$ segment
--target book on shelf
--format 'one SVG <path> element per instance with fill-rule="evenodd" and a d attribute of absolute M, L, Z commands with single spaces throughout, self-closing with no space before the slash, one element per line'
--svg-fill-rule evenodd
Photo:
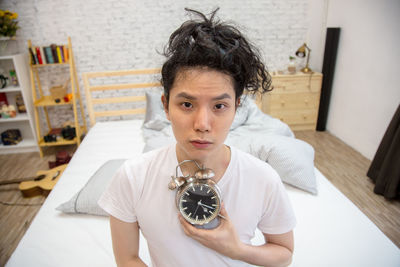
<path fill-rule="evenodd" d="M 47 64 L 49 62 L 47 62 L 43 48 L 44 47 L 39 47 L 39 51 L 42 59 L 43 64 Z"/>
<path fill-rule="evenodd" d="M 53 64 L 54 62 L 54 61 L 51 48 L 50 46 L 48 46 L 44 47 L 45 52 L 46 56 L 46 57 L 48 64 Z"/>
<path fill-rule="evenodd" d="M 69 58 L 69 54 L 68 47 L 67 45 L 60 45 L 52 44 L 49 46 L 33 46 L 28 48 L 29 52 L 31 56 L 31 64 L 34 65 L 61 63 L 67 63 Z"/>
<path fill-rule="evenodd" d="M 35 47 L 35 49 L 37 57 L 39 64 L 43 64 L 43 63 L 40 52 L 40 47 Z"/>
<path fill-rule="evenodd" d="M 57 53 L 58 61 L 59 63 L 63 62 L 63 59 L 62 58 L 60 46 L 57 46 L 56 50 L 57 48 Z"/>
<path fill-rule="evenodd" d="M 31 56 L 31 64 L 38 64 L 37 59 L 35 56 L 34 50 L 30 47 L 28 48 L 30 49 L 28 49 Z"/>
<path fill-rule="evenodd" d="M 69 57 L 68 54 L 68 50 L 67 46 L 63 46 L 63 50 L 64 58 L 65 62 L 68 62 Z"/>

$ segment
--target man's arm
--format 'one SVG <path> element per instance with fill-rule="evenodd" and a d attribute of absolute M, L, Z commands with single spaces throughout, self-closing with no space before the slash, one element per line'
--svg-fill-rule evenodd
<path fill-rule="evenodd" d="M 260 246 L 256 246 L 248 245 L 242 243 L 242 249 L 238 258 L 240 260 L 247 262 L 251 264 L 265 266 L 287 266 L 291 263 L 294 244 L 293 237 L 293 233 L 291 230 L 290 232 L 282 234 L 273 235 L 269 234 L 264 234 L 265 240 L 268 242 L 265 244 Z"/>
<path fill-rule="evenodd" d="M 129 266 L 146 266 L 144 262 L 139 258 L 139 227 L 137 222 L 131 223 L 127 223 L 120 220 L 110 215 L 110 223 L 114 255 L 116 260 L 117 265 L 122 267 Z"/>
<path fill-rule="evenodd" d="M 221 213 L 226 219 L 222 219 L 220 225 L 216 229 L 210 230 L 200 229 L 196 228 L 190 224 L 180 215 L 179 218 L 184 230 L 185 234 L 198 241 L 205 246 L 210 248 L 224 255 L 236 260 L 240 260 L 254 265 L 267 266 L 288 266 L 291 262 L 294 244 L 293 233 L 292 231 L 280 235 L 263 234 L 266 240 L 266 244 L 259 246 L 248 245 L 243 243 L 238 237 L 237 232 L 229 218 L 225 210 L 222 206 Z"/>

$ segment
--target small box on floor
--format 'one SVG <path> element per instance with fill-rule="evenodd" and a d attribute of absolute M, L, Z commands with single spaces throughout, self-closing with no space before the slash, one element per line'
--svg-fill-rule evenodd
<path fill-rule="evenodd" d="M 71 159 L 71 157 L 67 151 L 60 151 L 56 153 L 56 161 L 50 161 L 48 162 L 49 166 L 50 170 L 51 169 L 64 164 L 68 164 Z"/>

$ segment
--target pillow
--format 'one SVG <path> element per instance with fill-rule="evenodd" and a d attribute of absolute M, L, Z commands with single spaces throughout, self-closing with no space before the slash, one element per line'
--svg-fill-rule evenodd
<path fill-rule="evenodd" d="M 143 127 L 146 128 L 156 130 L 162 130 L 162 129 L 170 124 L 169 120 L 166 117 L 161 99 L 162 92 L 160 91 L 147 91 L 145 92 L 146 98 L 146 109 L 145 118 L 143 123 Z"/>
<path fill-rule="evenodd" d="M 115 160 L 110 160 L 103 164 L 94 174 L 89 180 L 83 188 L 77 193 L 68 201 L 58 206 L 56 209 L 65 213 L 79 213 L 96 215 L 103 216 L 109 216 L 103 209 L 98 206 L 97 202 L 102 194 L 105 190 L 109 182 L 120 166 L 124 163 L 126 159 L 113 159 Z"/>
<path fill-rule="evenodd" d="M 244 124 L 247 120 L 250 108 L 251 103 L 249 102 L 253 101 L 253 100 L 246 96 L 242 96 L 241 99 L 240 106 L 237 108 L 236 113 L 234 119 L 230 128 L 231 131 Z"/>
<path fill-rule="evenodd" d="M 255 134 L 247 143 L 243 138 L 238 137 L 228 139 L 227 144 L 247 152 L 263 161 L 267 162 L 279 175 L 283 183 L 286 183 L 310 193 L 314 194 L 318 193 L 316 178 L 314 171 L 314 150 L 311 145 L 301 140 L 291 137 L 276 135 L 259 135 Z"/>
<path fill-rule="evenodd" d="M 259 157 L 262 158 L 274 168 L 280 176 L 283 182 L 313 194 L 318 194 L 316 178 L 314 171 L 314 149 L 307 143 L 301 140 L 282 136 L 277 137 L 273 139 L 273 143 L 269 149 L 263 149 L 259 150 Z"/>

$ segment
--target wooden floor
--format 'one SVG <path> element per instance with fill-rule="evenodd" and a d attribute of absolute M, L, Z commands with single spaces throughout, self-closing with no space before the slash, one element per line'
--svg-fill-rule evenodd
<path fill-rule="evenodd" d="M 0 266 L 4 266 L 32 221 L 36 214 L 39 210 L 43 201 L 45 200 L 45 196 L 38 196 L 31 198 L 23 198 L 21 193 L 18 188 L 18 183 L 11 185 L 5 185 L 0 187 Z M 38 152 L 16 154 L 0 155 L 0 181 L 29 177 L 35 176 L 38 170 L 49 170 L 48 161 L 55 161 L 55 155 L 57 151 L 65 150 L 71 154 L 75 151 L 75 146 L 62 146 L 58 147 L 52 147 L 45 149 L 45 153 L 43 158 L 40 157 Z"/>
<path fill-rule="evenodd" d="M 322 132 L 300 131 L 301 132 L 295 132 L 296 138 L 306 141 L 314 147 L 315 151 L 315 165 L 327 178 L 337 188 L 359 208 L 371 221 L 375 223 L 386 236 L 396 245 L 400 248 L 400 200 L 395 200 L 391 201 L 384 198 L 383 196 L 373 193 L 374 184 L 366 174 L 371 162 L 356 151 L 348 146 L 337 138 L 326 132 Z"/>
<path fill-rule="evenodd" d="M 296 137 L 309 143 L 315 148 L 315 165 L 326 177 L 373 221 L 396 245 L 400 248 L 400 201 L 387 201 L 384 197 L 373 193 L 374 185 L 366 175 L 370 161 L 335 137 L 326 132 L 298 131 Z M 0 201 L 4 204 L 0 204 L 0 267 L 5 264 L 32 221 L 45 198 L 41 196 L 29 199 L 24 199 L 18 189 L 18 185 L 8 185 L 0 188 Z M 48 160 L 54 161 L 55 150 L 48 149 L 44 158 L 40 158 L 38 153 L 0 155 L 0 180 L 5 180 L 22 177 L 34 176 L 38 170 L 48 170 Z M 58 149 L 73 151 L 71 147 Z M 32 206 L 7 205 L 12 203 Z"/>

